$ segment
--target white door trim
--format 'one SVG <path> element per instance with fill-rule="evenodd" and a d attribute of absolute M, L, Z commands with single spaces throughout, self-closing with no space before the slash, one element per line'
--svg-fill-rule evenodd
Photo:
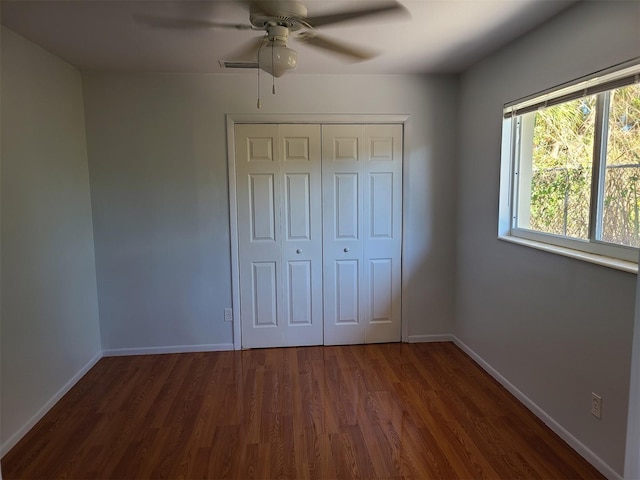
<path fill-rule="evenodd" d="M 232 323 L 233 327 L 233 344 L 235 350 L 240 350 L 242 346 L 241 337 L 240 312 L 239 262 L 238 243 L 237 195 L 236 186 L 235 145 L 235 125 L 239 123 L 289 123 L 340 124 L 356 123 L 361 124 L 404 124 L 403 155 L 403 162 L 407 157 L 406 126 L 410 118 L 410 115 L 367 114 L 363 115 L 349 114 L 226 114 L 229 203 L 231 270 L 232 303 L 233 315 Z M 406 343 L 408 336 L 408 320 L 405 316 L 406 308 L 401 308 L 402 341 Z M 403 208 L 402 223 L 402 250 L 404 251 L 405 238 L 404 231 L 404 210 Z M 402 282 L 404 286 L 408 283 L 405 277 L 404 258 L 403 254 L 402 267 Z M 405 289 L 402 288 L 402 304 L 406 306 Z M 403 187 L 403 205 L 405 204 L 404 191 Z M 405 168 L 402 176 L 409 170 Z M 403 186 L 407 180 L 403 177 Z"/>

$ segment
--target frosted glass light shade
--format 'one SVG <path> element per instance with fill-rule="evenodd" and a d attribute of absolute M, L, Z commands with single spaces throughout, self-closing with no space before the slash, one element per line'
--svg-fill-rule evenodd
<path fill-rule="evenodd" d="M 288 71 L 295 68 L 297 64 L 298 56 L 296 51 L 284 45 L 276 45 L 261 48 L 258 55 L 258 63 L 260 68 L 275 77 L 279 77 Z"/>

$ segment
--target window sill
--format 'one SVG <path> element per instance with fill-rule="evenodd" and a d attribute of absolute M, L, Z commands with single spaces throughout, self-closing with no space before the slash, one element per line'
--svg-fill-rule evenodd
<path fill-rule="evenodd" d="M 605 256 L 584 252 L 564 247 L 557 246 L 532 240 L 511 236 L 503 235 L 499 235 L 498 239 L 504 241 L 533 248 L 544 251 L 584 261 L 606 267 L 615 269 L 634 274 L 638 274 L 638 264 L 623 260 Z"/>

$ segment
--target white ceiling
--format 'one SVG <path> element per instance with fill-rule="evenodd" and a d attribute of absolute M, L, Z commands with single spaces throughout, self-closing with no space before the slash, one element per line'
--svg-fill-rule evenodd
<path fill-rule="evenodd" d="M 249 40 L 262 32 L 223 29 L 183 30 L 153 28 L 134 21 L 133 14 L 219 21 L 248 24 L 247 0 L 172 1 L 136 0 L 1 0 L 1 23 L 81 69 L 148 72 L 213 73 L 237 73 L 243 71 L 222 69 L 218 60 L 233 60 L 233 53 Z M 400 0 L 411 15 L 369 17 L 366 21 L 348 22 L 317 29 L 321 34 L 381 52 L 377 58 L 353 64 L 293 40 L 288 45 L 298 51 L 299 63 L 294 73 L 428 73 L 461 71 L 493 50 L 505 44 L 566 8 L 576 0 Z M 340 10 L 362 8 L 375 4 L 376 0 L 305 0 L 309 16 Z"/>

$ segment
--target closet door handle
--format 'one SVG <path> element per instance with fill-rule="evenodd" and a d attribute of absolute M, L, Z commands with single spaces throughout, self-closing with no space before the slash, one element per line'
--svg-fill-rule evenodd
<path fill-rule="evenodd" d="M 347 247 L 345 247 L 343 251 L 345 252 L 345 253 L 350 251 L 351 250 Z"/>
<path fill-rule="evenodd" d="M 297 254 L 301 254 L 303 250 L 301 249 L 297 249 L 296 252 Z"/>

